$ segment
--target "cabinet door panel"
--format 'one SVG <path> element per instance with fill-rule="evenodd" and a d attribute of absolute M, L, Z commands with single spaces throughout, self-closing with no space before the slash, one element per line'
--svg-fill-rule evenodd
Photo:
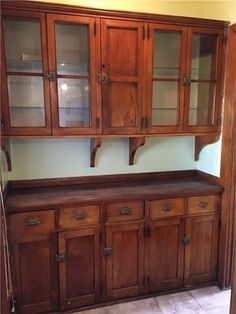
<path fill-rule="evenodd" d="M 216 279 L 217 267 L 217 262 L 219 223 L 219 215 L 207 215 L 205 216 L 189 218 L 186 221 L 186 235 L 191 237 L 190 243 L 185 245 L 185 285 L 203 282 L 212 280 Z"/>
<path fill-rule="evenodd" d="M 104 127 L 104 132 L 108 134 L 135 134 L 141 132 L 142 98 L 142 64 L 143 52 L 142 23 L 124 21 L 102 20 L 102 31 L 101 35 L 102 41 L 102 67 L 101 72 L 103 78 L 102 82 L 102 92 L 104 111 L 103 109 Z"/>
<path fill-rule="evenodd" d="M 84 229 L 73 231 L 63 232 L 59 234 L 59 250 L 60 254 L 65 255 L 65 260 L 60 265 L 60 284 L 61 306 L 62 310 L 76 307 L 88 304 L 95 303 L 98 299 L 100 291 L 100 271 L 101 273 L 100 264 L 100 255 L 101 255 L 99 238 L 100 228 L 92 228 L 90 229 Z"/>
<path fill-rule="evenodd" d="M 49 14 L 47 18 L 48 24 L 49 51 L 49 70 L 54 75 L 50 83 L 50 87 L 53 117 L 53 134 L 66 134 L 70 135 L 83 134 L 95 134 L 99 132 L 98 118 L 100 118 L 99 87 L 97 80 L 97 68 L 99 61 L 99 32 L 94 31 L 98 26 L 95 18 Z"/>
<path fill-rule="evenodd" d="M 184 87 L 181 83 L 181 78 L 184 72 L 186 50 L 185 52 L 187 30 L 184 27 L 166 26 L 155 24 L 149 24 L 150 39 L 147 45 L 147 66 L 148 68 L 146 80 L 147 87 L 146 92 L 146 114 L 148 119 L 147 132 L 150 133 L 166 133 L 179 132 L 182 130 L 183 116 Z"/>
<path fill-rule="evenodd" d="M 156 291 L 160 290 L 171 289 L 179 287 L 183 285 L 183 273 L 184 251 L 184 247 L 182 243 L 182 239 L 184 232 L 184 219 L 170 219 L 150 223 L 151 233 L 149 240 L 148 263 L 148 268 L 150 280 L 150 287 L 151 291 Z"/>
<path fill-rule="evenodd" d="M 46 26 L 45 15 L 38 13 L 15 12 L 3 16 L 3 34 L 2 38 L 5 49 L 2 62 L 4 70 L 2 76 L 3 85 L 2 96 L 3 102 L 4 128 L 6 135 L 49 135 L 51 132 L 50 103 L 49 92 L 49 82 L 45 77 L 48 67 L 46 43 Z"/>
<path fill-rule="evenodd" d="M 106 247 L 112 249 L 111 255 L 106 256 L 106 274 L 107 296 L 110 298 L 115 298 L 131 296 L 139 294 L 143 288 L 143 260 L 144 254 L 143 225 L 142 223 L 130 223 L 126 224 L 108 225 L 106 228 Z"/>
<path fill-rule="evenodd" d="M 192 131 L 206 132 L 209 131 L 216 131 L 219 126 L 219 116 L 221 111 L 222 91 L 220 87 L 222 80 L 222 41 L 223 33 L 218 30 L 207 30 L 199 28 L 188 28 L 188 54 L 186 71 L 186 75 L 189 80 L 187 84 L 185 84 L 185 103 L 186 107 L 185 114 L 185 130 Z"/>
<path fill-rule="evenodd" d="M 36 236 L 17 239 L 18 242 L 12 244 L 13 250 L 13 257 L 12 261 L 14 261 L 13 274 L 13 282 L 15 282 L 16 296 L 17 304 L 16 302 L 17 309 L 20 313 L 22 312 L 27 313 L 31 312 L 35 313 L 40 312 L 48 312 L 57 310 L 58 302 L 58 297 L 57 293 L 58 289 L 57 268 L 56 259 L 56 252 L 57 246 L 56 235 L 34 235 Z"/>

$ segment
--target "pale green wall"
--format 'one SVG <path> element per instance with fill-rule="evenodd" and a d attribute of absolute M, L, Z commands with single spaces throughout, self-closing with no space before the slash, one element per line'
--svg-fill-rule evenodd
<path fill-rule="evenodd" d="M 206 147 L 202 152 L 198 162 L 194 162 L 194 146 L 193 137 L 161 137 L 155 138 L 147 139 L 147 143 L 138 151 L 135 166 L 128 166 L 128 140 L 124 139 L 110 139 L 105 141 L 98 154 L 97 163 L 97 167 L 93 168 L 89 168 L 89 142 L 85 139 L 71 140 L 73 139 L 42 140 L 14 140 L 11 145 L 13 170 L 9 175 L 9 179 L 19 179 L 87 175 L 114 173 L 120 173 L 192 169 L 196 168 L 217 175 L 219 174 L 220 149 L 220 142 Z M 210 18 L 236 22 L 236 0 L 228 1 L 210 1 L 146 0 L 122 0 L 118 1 L 102 0 L 51 0 L 51 2 L 55 2 L 80 5 L 101 8 L 127 10 L 165 14 Z M 4 180 L 7 180 L 7 175 L 4 171 Z"/>

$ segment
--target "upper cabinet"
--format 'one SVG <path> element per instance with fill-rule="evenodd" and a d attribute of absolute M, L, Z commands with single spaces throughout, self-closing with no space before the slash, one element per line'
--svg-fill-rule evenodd
<path fill-rule="evenodd" d="M 147 119 L 147 132 L 152 134 L 159 133 L 177 133 L 182 132 L 191 133 L 212 132 L 216 131 L 220 125 L 222 87 L 222 70 L 223 32 L 220 30 L 201 28 L 173 26 L 169 25 L 165 26 L 157 24 L 151 24 L 147 26 L 148 28 L 148 33 L 147 54 L 148 58 L 147 89 L 146 107 Z"/>
<path fill-rule="evenodd" d="M 160 134 L 202 134 L 219 131 L 220 123 L 223 85 L 224 33 L 226 23 L 191 19 L 168 17 L 140 14 L 107 12 L 103 14 L 98 10 L 80 9 L 76 10 L 60 6 L 56 14 L 52 6 L 46 5 L 35 8 L 32 12 L 27 8 L 20 10 L 12 10 L 13 4 L 6 3 L 3 12 L 3 48 L 2 94 L 4 129 L 6 135 L 56 135 L 98 136 L 103 135 L 140 136 Z"/>
<path fill-rule="evenodd" d="M 6 72 L 2 74 L 6 77 L 6 85 L 3 90 L 5 121 L 5 133 L 11 135 L 57 135 L 61 134 L 80 135 L 96 134 L 100 128 L 100 106 L 97 97 L 99 86 L 96 77 L 97 68 L 96 40 L 96 22 L 95 18 L 46 14 L 25 13 L 19 14 L 11 13 L 5 16 L 3 21 L 4 27 L 5 61 Z"/>
<path fill-rule="evenodd" d="M 3 66 L 7 70 L 2 72 L 2 80 L 3 84 L 2 91 L 4 123 L 5 133 L 10 135 L 14 134 L 21 135 L 47 135 L 51 133 L 51 122 L 49 100 L 49 82 L 45 78 L 48 66 L 48 62 L 46 46 L 46 32 L 45 15 L 40 13 L 19 13 L 4 16 L 3 23 L 3 34 L 4 38 L 3 47 L 5 47 L 3 62 Z"/>
<path fill-rule="evenodd" d="M 142 109 L 142 92 L 144 87 L 143 82 L 143 72 L 145 71 L 143 65 L 143 23 L 137 22 L 109 20 L 101 20 L 101 45 L 102 67 L 101 72 L 102 94 L 102 101 L 104 129 L 104 134 L 134 134 L 141 133 Z"/>

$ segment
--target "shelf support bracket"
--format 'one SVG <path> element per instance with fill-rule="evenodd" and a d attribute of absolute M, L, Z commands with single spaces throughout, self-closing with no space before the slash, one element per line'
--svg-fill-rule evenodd
<path fill-rule="evenodd" d="M 9 172 L 12 171 L 11 154 L 10 143 L 10 139 L 7 139 L 3 137 L 5 136 L 1 136 L 1 149 L 5 157 L 7 167 L 7 171 Z"/>
<path fill-rule="evenodd" d="M 98 150 L 101 146 L 102 142 L 102 138 L 100 137 L 96 138 L 91 138 L 90 141 L 90 167 L 95 167 L 96 154 Z"/>
<path fill-rule="evenodd" d="M 220 137 L 220 133 L 213 133 L 215 134 L 204 135 L 196 136 L 195 139 L 195 161 L 198 161 L 199 159 L 200 153 L 204 147 L 210 144 L 214 143 L 218 141 Z"/>
<path fill-rule="evenodd" d="M 144 137 L 139 137 L 129 138 L 129 165 L 134 165 L 134 158 L 137 151 L 139 147 L 143 146 L 145 143 L 145 137 L 143 136 Z"/>

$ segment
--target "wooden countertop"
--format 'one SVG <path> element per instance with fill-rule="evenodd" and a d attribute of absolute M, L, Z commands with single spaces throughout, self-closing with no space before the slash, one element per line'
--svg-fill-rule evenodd
<path fill-rule="evenodd" d="M 95 203 L 100 203 L 127 200 L 137 200 L 158 199 L 176 197 L 184 197 L 192 195 L 203 195 L 221 193 L 223 189 L 220 185 L 209 181 L 199 176 L 195 176 L 160 178 L 156 178 L 151 177 L 151 180 L 127 180 L 127 182 L 96 182 L 88 184 L 80 184 L 37 187 L 12 187 L 8 193 L 5 204 L 7 213 L 12 213 L 32 210 L 47 209 L 62 207 L 73 206 L 78 204 Z"/>

